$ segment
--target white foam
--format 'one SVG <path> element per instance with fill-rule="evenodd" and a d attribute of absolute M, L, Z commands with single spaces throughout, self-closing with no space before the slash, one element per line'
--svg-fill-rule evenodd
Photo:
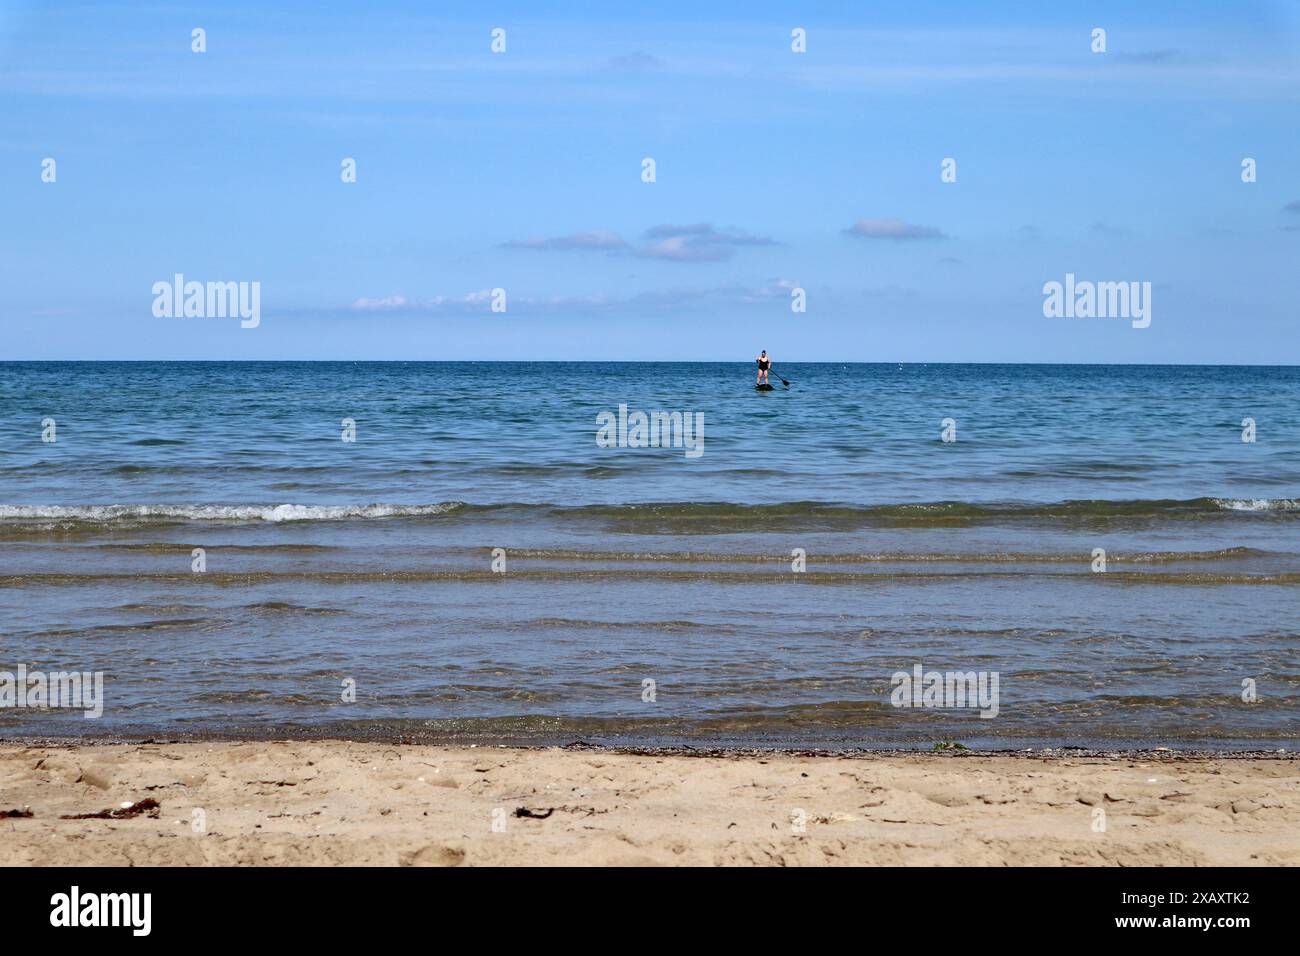
<path fill-rule="evenodd" d="M 1226 510 L 1241 511 L 1287 511 L 1300 509 L 1300 499 L 1216 499 L 1212 499 L 1218 507 Z"/>
<path fill-rule="evenodd" d="M 276 522 L 424 516 L 441 514 L 461 508 L 460 502 L 446 502 L 432 505 L 394 505 L 390 504 L 344 505 L 117 505 L 51 506 L 33 505 L 0 505 L 0 520 L 54 520 L 86 522 L 146 521 L 153 519 L 187 521 L 259 521 Z"/>

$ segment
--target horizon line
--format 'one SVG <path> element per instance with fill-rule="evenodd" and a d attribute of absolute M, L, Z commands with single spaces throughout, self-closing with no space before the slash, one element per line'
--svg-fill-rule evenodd
<path fill-rule="evenodd" d="M 436 365 L 473 364 L 513 364 L 668 365 L 740 365 L 748 367 L 753 360 L 723 359 L 642 360 L 622 359 L 299 359 L 285 358 L 263 359 L 188 359 L 166 358 L 118 359 L 33 359 L 12 358 L 0 360 L 0 365 L 33 364 L 263 364 L 423 364 Z M 1268 368 L 1300 368 L 1300 363 L 1274 363 L 1118 362 L 990 361 L 808 360 L 781 359 L 782 365 L 859 365 L 1014 366 L 1103 367 Z"/>

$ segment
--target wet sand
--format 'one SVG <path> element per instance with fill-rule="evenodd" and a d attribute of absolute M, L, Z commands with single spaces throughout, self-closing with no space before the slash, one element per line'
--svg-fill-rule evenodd
<path fill-rule="evenodd" d="M 1297 865 L 1300 858 L 1300 764 L 1291 756 L 1206 757 L 1159 753 L 1119 756 L 945 754 L 806 756 L 756 753 L 700 756 L 557 749 L 457 748 L 335 741 L 225 742 L 0 746 L 0 865 L 572 865 Z M 107 811 L 119 818 L 61 819 Z"/>

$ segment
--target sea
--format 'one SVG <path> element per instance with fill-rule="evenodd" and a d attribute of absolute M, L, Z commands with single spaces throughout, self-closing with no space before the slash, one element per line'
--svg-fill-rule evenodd
<path fill-rule="evenodd" d="M 755 392 L 752 363 L 0 362 L 0 736 L 7 738 L 328 737 L 466 743 L 754 748 L 1294 750 L 1300 733 L 1300 367 L 777 363 L 774 392 Z M 70 674 L 101 680 L 99 715 L 71 696 Z"/>

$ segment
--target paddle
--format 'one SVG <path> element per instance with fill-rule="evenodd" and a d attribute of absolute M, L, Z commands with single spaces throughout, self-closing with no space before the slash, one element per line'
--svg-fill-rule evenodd
<path fill-rule="evenodd" d="M 783 377 L 773 369 L 769 368 L 770 374 L 775 375 L 783 384 L 788 389 L 791 383 Z"/>

